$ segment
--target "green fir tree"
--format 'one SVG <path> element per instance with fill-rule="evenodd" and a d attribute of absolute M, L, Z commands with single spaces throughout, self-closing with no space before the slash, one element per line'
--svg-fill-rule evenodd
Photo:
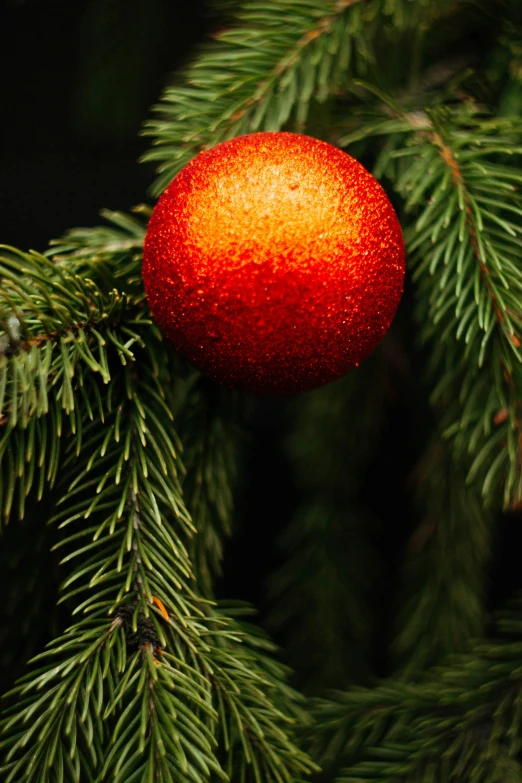
<path fill-rule="evenodd" d="M 100 227 L 72 229 L 42 252 L 0 247 L 0 516 L 3 532 L 0 566 L 10 591 L 7 610 L 30 662 L 4 696 L 0 738 L 2 780 L 8 783 L 208 783 L 288 783 L 312 779 L 342 783 L 519 783 L 522 779 L 522 599 L 516 596 L 492 615 L 488 581 L 502 515 L 522 507 L 522 5 L 519 0 L 234 0 L 210 4 L 218 29 L 167 86 L 143 131 L 152 144 L 145 158 L 158 166 L 149 201 L 128 213 L 104 210 Z M 150 316 L 141 279 L 142 246 L 153 201 L 196 153 L 237 135 L 283 129 L 307 133 L 347 150 L 371 170 L 394 200 L 407 247 L 407 290 L 396 320 L 382 345 L 361 367 L 332 385 L 287 400 L 281 408 L 287 431 L 282 445 L 297 500 L 277 540 L 278 562 L 267 582 L 270 610 L 265 624 L 282 646 L 274 645 L 245 602 L 216 600 L 228 538 L 235 532 L 234 502 L 247 478 L 241 461 L 256 400 L 210 383 L 173 351 Z M 411 413 L 402 434 L 419 460 L 404 495 L 412 494 L 414 512 L 395 505 L 382 517 L 387 498 L 373 499 L 396 456 L 382 435 L 399 396 Z M 8 627 L 0 630 L 3 668 L 15 668 Z M 400 552 L 393 562 L 383 544 L 392 526 Z M 128 39 L 141 34 L 138 14 L 123 29 Z M 118 26 L 112 11 L 103 30 Z M 112 114 L 112 133 L 125 109 Z"/>

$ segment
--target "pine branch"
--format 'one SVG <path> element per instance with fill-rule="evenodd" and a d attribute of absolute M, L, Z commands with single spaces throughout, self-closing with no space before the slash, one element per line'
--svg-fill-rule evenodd
<path fill-rule="evenodd" d="M 114 358 L 118 357 L 121 365 L 133 360 L 132 346 L 144 342 L 138 330 L 151 324 L 144 312 L 134 308 L 132 299 L 114 289 L 105 295 L 96 284 L 71 270 L 59 267 L 40 254 L 6 249 L 0 259 L 0 325 L 0 407 L 0 515 L 6 521 L 10 515 L 18 486 L 18 516 L 23 517 L 26 499 L 36 482 L 36 498 L 41 499 L 45 488 L 54 486 L 59 466 L 62 434 L 69 433 L 75 437 L 79 450 L 82 436 L 82 417 L 80 411 L 87 409 L 92 420 L 94 407 L 103 416 L 103 402 L 93 378 L 99 375 L 104 383 L 108 383 Z"/>
<path fill-rule="evenodd" d="M 522 769 L 518 761 L 522 715 L 521 683 L 522 643 L 521 605 L 519 601 L 497 621 L 496 635 L 493 639 L 479 643 L 468 654 L 459 656 L 442 667 L 431 670 L 423 681 L 414 685 L 392 680 L 383 682 L 372 690 L 358 689 L 334 694 L 331 699 L 318 702 L 316 712 L 317 723 L 312 743 L 316 752 L 325 764 L 340 762 L 347 766 L 334 778 L 341 783 L 359 783 L 364 780 L 376 783 L 426 781 L 445 783 L 455 780 L 479 780 L 489 783 L 519 780 Z"/>
<path fill-rule="evenodd" d="M 96 767 L 102 758 L 106 732 L 104 723 L 101 717 L 104 705 L 114 687 L 115 661 L 122 667 L 125 661 L 125 638 L 118 630 L 121 622 L 108 623 L 102 612 L 98 611 L 71 628 L 53 642 L 45 652 L 35 658 L 33 662 L 46 661 L 45 665 L 26 675 L 7 696 L 14 701 L 4 714 L 0 747 L 7 751 L 2 769 L 6 783 L 17 783 L 21 781 L 89 780 L 94 781 Z"/>
<path fill-rule="evenodd" d="M 41 379 L 39 397 L 34 391 L 34 397 L 25 400 L 25 406 L 13 392 L 8 417 L 5 413 L 5 397 L 8 379 L 4 376 L 1 409 L 4 428 L 9 417 L 11 427 L 15 427 L 20 416 L 22 426 L 26 426 L 31 415 L 39 416 L 47 412 L 46 390 L 52 361 L 53 345 L 59 345 L 62 354 L 64 375 L 59 398 L 63 398 L 62 407 L 68 412 L 74 410 L 70 380 L 74 375 L 75 364 L 80 360 L 91 372 L 99 373 L 106 384 L 109 379 L 107 352 L 102 350 L 107 343 L 101 336 L 97 337 L 97 327 L 107 332 L 110 341 L 116 338 L 111 331 L 125 316 L 128 305 L 128 297 L 113 289 L 106 298 L 96 284 L 74 272 L 57 266 L 44 256 L 33 252 L 25 254 L 6 247 L 7 252 L 1 256 L 0 273 L 2 284 L 0 295 L 0 320 L 4 326 L 0 339 L 0 354 L 5 368 L 8 364 L 6 357 L 31 354 L 32 363 L 14 362 L 13 376 L 14 392 L 20 391 L 20 397 L 27 383 L 25 373 L 38 369 Z M 120 356 L 124 359 L 130 352 L 125 346 L 120 348 Z M 91 349 L 91 344 L 98 348 L 98 359 Z M 45 346 L 45 353 L 42 357 L 36 350 Z M 96 339 L 87 340 L 86 330 Z M 71 343 L 76 356 L 67 349 Z M 130 341 L 130 346 L 137 341 L 134 336 Z"/>
<path fill-rule="evenodd" d="M 114 288 L 123 290 L 136 306 L 146 301 L 141 276 L 142 250 L 146 227 L 146 221 L 150 217 L 151 209 L 145 205 L 139 205 L 133 209 L 131 215 L 118 211 L 102 210 L 100 214 L 108 224 L 95 227 L 70 229 L 62 238 L 51 241 L 49 250 L 45 254 L 58 266 L 64 266 L 79 275 L 88 277 L 107 293 Z"/>
<path fill-rule="evenodd" d="M 232 518 L 233 504 L 232 489 L 236 474 L 237 428 L 232 418 L 231 405 L 235 398 L 228 391 L 201 377 L 197 377 L 188 389 L 186 399 L 178 413 L 180 420 L 180 434 L 184 447 L 184 463 L 187 471 L 183 483 L 184 496 L 197 532 L 187 544 L 199 590 L 203 596 L 212 597 L 214 578 L 220 575 L 224 541 L 232 533 Z"/>
<path fill-rule="evenodd" d="M 500 495 L 506 508 L 522 503 L 522 475 L 520 453 L 522 423 L 518 390 L 522 379 L 521 357 L 522 279 L 518 258 L 521 233 L 522 199 L 518 191 L 522 170 L 511 160 L 522 153 L 522 125 L 518 119 L 484 117 L 473 107 L 442 108 L 407 114 L 386 98 L 396 118 L 367 126 L 368 133 L 392 134 L 378 164 L 379 172 L 389 176 L 404 199 L 406 212 L 417 216 L 414 225 L 404 234 L 417 286 L 417 311 L 422 340 L 431 347 L 429 370 L 433 386 L 432 401 L 443 414 L 442 423 L 445 437 L 452 439 L 456 456 L 469 466 L 468 481 L 480 480 L 486 501 L 494 503 Z"/>
<path fill-rule="evenodd" d="M 159 662 L 152 644 L 146 644 L 129 662 L 125 676 L 116 688 L 113 699 L 103 714 L 106 720 L 117 708 L 119 717 L 111 737 L 111 747 L 98 778 L 100 782 L 109 779 L 119 782 L 155 780 L 162 781 L 191 780 L 197 782 L 214 777 L 223 780 L 227 778 L 214 756 L 216 741 L 211 729 L 216 717 L 209 700 L 208 684 L 204 676 L 196 677 L 197 672 L 184 661 L 168 653 L 163 653 Z"/>
<path fill-rule="evenodd" d="M 303 129 L 313 97 L 320 103 L 346 83 L 348 74 L 365 72 L 374 59 L 372 39 L 385 22 L 397 29 L 418 24 L 420 16 L 428 12 L 424 5 L 413 0 L 373 0 L 364 3 L 360 0 L 281 0 L 270 4 L 248 0 L 241 3 L 235 18 L 235 25 L 217 34 L 215 43 L 206 47 L 184 75 L 184 84 L 168 87 L 155 111 L 159 117 L 146 123 L 144 134 L 153 137 L 154 148 L 144 156 L 144 160 L 159 162 L 159 176 L 152 190 L 157 196 L 175 175 L 198 152 L 231 137 L 262 130 L 276 131 L 292 121 L 297 129 Z"/>
<path fill-rule="evenodd" d="M 170 618 L 182 628 L 188 626 L 193 607 L 187 604 L 192 592 L 183 584 L 190 573 L 187 553 L 176 530 L 163 522 L 160 507 L 176 519 L 178 528 L 191 525 L 184 507 L 176 477 L 176 454 L 171 437 L 167 437 L 157 411 L 170 419 L 170 413 L 162 401 L 161 388 L 155 378 L 154 345 L 148 344 L 148 365 L 140 366 L 141 379 L 138 393 L 134 373 L 127 364 L 124 371 L 124 384 L 111 380 L 107 397 L 116 403 L 118 391 L 127 393 L 114 410 L 110 401 L 104 428 L 96 422 L 86 427 L 82 451 L 77 455 L 74 441 L 70 446 L 69 469 L 62 478 L 64 510 L 55 516 L 61 527 L 73 528 L 74 532 L 59 543 L 70 549 L 62 563 L 81 558 L 81 563 L 66 580 L 62 589 L 68 591 L 61 599 L 75 598 L 76 612 L 91 613 L 97 622 L 92 623 L 88 636 L 84 635 L 84 622 L 69 631 L 70 644 L 51 651 L 51 655 L 72 647 L 76 655 L 65 659 L 63 666 L 72 673 L 83 662 L 86 677 L 91 677 L 88 665 L 97 666 L 96 651 L 122 621 L 122 604 L 127 607 L 129 596 L 133 599 L 130 624 L 138 635 L 143 671 L 148 671 L 149 640 L 154 639 L 153 650 L 166 642 L 159 620 L 147 621 L 151 605 L 157 602 L 159 616 L 167 615 L 164 604 L 171 605 Z M 35 693 L 27 706 L 28 714 L 38 713 L 54 736 L 58 736 L 64 710 L 64 699 L 70 690 L 51 686 L 57 665 L 55 660 L 39 680 L 30 674 L 27 690 L 47 686 L 44 699 Z M 31 774 L 33 757 L 46 757 L 50 735 L 41 733 L 35 742 L 25 731 L 11 753 L 20 752 L 20 758 L 14 757 L 11 776 Z M 37 769 L 38 780 L 53 780 L 55 768 L 53 756 L 48 765 Z M 81 723 L 99 723 L 100 714 L 93 715 L 86 706 Z M 15 707 L 13 718 L 4 729 L 15 727 L 26 715 Z M 83 775 L 84 764 L 74 747 L 71 762 Z M 106 757 L 95 749 L 95 767 Z M 87 681 L 78 676 L 77 688 L 83 691 Z M 119 648 L 117 657 L 121 674 L 123 652 Z M 31 738 L 31 752 L 23 754 L 23 748 Z M 107 612 L 115 612 L 115 621 L 109 625 Z M 84 522 L 92 517 L 96 523 L 90 527 Z M 100 702 L 105 708 L 108 700 L 100 697 Z M 102 682 L 109 674 L 106 668 Z"/>
<path fill-rule="evenodd" d="M 438 157 L 435 162 L 439 191 L 435 192 L 435 181 L 421 189 L 425 195 L 428 188 L 437 207 L 427 206 L 416 225 L 416 237 L 409 237 L 409 248 L 418 264 L 415 276 L 419 283 L 418 303 L 429 295 L 429 316 L 435 326 L 439 349 L 433 351 L 430 370 L 433 378 L 442 379 L 449 362 L 456 371 L 452 388 L 439 381 L 433 392 L 433 401 L 441 408 L 448 407 L 443 422 L 446 437 L 454 439 L 457 456 L 472 462 L 467 480 L 480 479 L 486 499 L 492 500 L 502 492 L 505 507 L 522 502 L 522 477 L 520 453 L 522 426 L 517 388 L 522 377 L 520 342 L 522 311 L 522 275 L 518 263 L 522 208 L 522 199 L 516 190 L 516 183 L 522 180 L 522 171 L 508 163 L 505 155 L 519 155 L 522 126 L 517 122 L 463 118 L 455 130 L 443 135 L 437 118 L 434 133 L 427 136 Z M 432 274 L 440 278 L 436 289 L 427 280 Z M 398 185 L 403 194 L 409 187 L 404 177 Z M 427 328 L 425 338 L 433 340 L 436 332 Z"/>
<path fill-rule="evenodd" d="M 191 577 L 191 568 L 184 540 L 194 529 L 182 497 L 178 474 L 181 469 L 177 454 L 179 446 L 172 424 L 172 414 L 164 400 L 164 389 L 173 383 L 160 346 L 149 340 L 146 357 L 141 353 L 139 366 L 123 368 L 123 377 L 112 381 L 108 391 L 109 411 L 101 429 L 96 421 L 88 426 L 80 459 L 72 449 L 66 464 L 64 491 L 53 519 L 62 530 L 71 526 L 74 532 L 61 540 L 60 546 L 71 547 L 63 562 L 82 556 L 81 571 L 74 571 L 64 584 L 64 588 L 92 573 L 81 589 L 89 590 L 88 602 L 81 607 L 82 612 L 105 595 L 109 585 L 114 584 L 113 611 L 129 593 L 138 601 L 136 610 L 148 615 L 153 596 L 161 597 L 162 602 L 171 606 L 171 613 L 182 626 L 194 608 L 182 598 L 192 595 L 187 582 Z M 91 528 L 77 522 L 92 517 L 97 521 Z M 75 588 L 61 599 L 78 594 L 79 588 Z M 103 588 L 100 593 L 91 591 L 99 586 Z M 164 518 L 172 520 L 170 524 L 164 524 Z M 161 552 L 170 553 L 164 560 Z"/>
<path fill-rule="evenodd" d="M 74 614 L 86 614 L 86 619 L 68 631 L 63 642 L 49 649 L 50 663 L 44 670 L 33 672 L 11 694 L 28 696 L 22 704 L 14 704 L 4 722 L 5 743 L 10 754 L 4 769 L 14 782 L 21 776 L 47 783 L 59 774 L 63 759 L 68 760 L 71 781 L 85 774 L 95 781 L 164 780 L 200 782 L 211 777 L 226 779 L 215 750 L 226 723 L 226 750 L 235 756 L 239 747 L 246 749 L 242 762 L 244 779 L 262 769 L 265 781 L 293 781 L 295 769 L 303 773 L 313 766 L 294 745 L 282 725 L 288 721 L 265 692 L 274 685 L 260 676 L 255 654 L 245 659 L 239 629 L 219 615 L 214 615 L 193 591 L 191 566 L 184 543 L 193 527 L 181 494 L 176 438 L 164 392 L 173 382 L 162 346 L 149 338 L 146 352 L 140 353 L 134 366 L 127 365 L 109 382 L 104 427 L 97 421 L 86 424 L 80 455 L 71 441 L 61 484 L 61 501 L 53 520 L 66 534 L 58 546 L 66 551 L 62 564 L 79 563 L 62 584 L 62 599 L 75 603 Z M 80 694 L 69 731 L 62 731 L 71 692 Z M 26 724 L 29 716 L 50 730 L 34 735 Z M 87 747 L 70 744 L 70 733 L 87 736 Z M 108 731 L 94 739 L 91 728 L 103 720 Z M 98 699 L 90 699 L 89 692 L 96 687 Z M 34 767 L 34 758 L 49 760 Z"/>
<path fill-rule="evenodd" d="M 182 360 L 178 359 L 179 375 L 186 376 L 186 382 L 165 390 L 167 405 L 180 416 L 181 426 L 180 435 L 184 443 L 186 471 L 184 486 L 185 501 L 192 516 L 197 535 L 190 537 L 187 545 L 200 592 L 211 597 L 213 577 L 220 573 L 223 539 L 230 534 L 232 504 L 231 487 L 235 471 L 234 438 L 231 426 L 221 404 L 213 400 L 215 396 L 214 385 L 204 383 L 194 371 L 184 367 Z M 74 268 L 77 272 L 94 278 L 104 288 L 124 284 L 126 292 L 131 290 L 133 301 L 142 301 L 144 296 L 141 275 L 142 249 L 145 227 L 139 217 L 150 215 L 146 207 L 140 206 L 135 211 L 139 218 L 118 212 L 101 212 L 110 225 L 69 231 L 62 239 L 54 241 L 50 252 L 54 262 Z"/>
<path fill-rule="evenodd" d="M 387 355 L 385 346 L 354 373 L 335 383 L 304 397 L 298 402 L 293 431 L 288 444 L 302 498 L 301 505 L 280 537 L 279 544 L 284 554 L 284 562 L 270 580 L 271 597 L 275 603 L 270 620 L 272 626 L 285 634 L 285 649 L 291 666 L 297 671 L 300 682 L 307 692 L 318 692 L 327 687 L 341 687 L 355 681 L 364 681 L 368 675 L 365 653 L 371 636 L 372 623 L 370 606 L 375 579 L 375 553 L 370 542 L 368 513 L 361 506 L 359 498 L 360 485 L 383 423 L 384 407 L 390 392 L 390 341 Z"/>
<path fill-rule="evenodd" d="M 431 666 L 441 663 L 448 655 L 466 651 L 472 642 L 482 635 L 484 630 L 484 597 L 487 565 L 490 557 L 494 519 L 492 513 L 485 509 L 477 487 L 467 487 L 463 468 L 453 460 L 446 443 L 437 441 L 427 451 L 416 475 L 418 505 L 425 511 L 422 520 L 410 540 L 408 556 L 404 570 L 403 607 L 398 624 L 398 632 L 394 645 L 402 675 L 407 679 L 414 679 Z"/>
<path fill-rule="evenodd" d="M 226 604 L 219 607 L 231 624 L 229 634 L 217 637 L 209 663 L 212 668 L 211 680 L 213 684 L 215 704 L 220 716 L 218 734 L 223 767 L 231 780 L 291 783 L 302 779 L 318 769 L 292 741 L 293 725 L 298 719 L 300 728 L 308 721 L 301 697 L 285 683 L 290 672 L 273 658 L 276 646 L 257 628 L 244 621 L 244 617 L 252 614 L 252 609 L 246 605 Z"/>

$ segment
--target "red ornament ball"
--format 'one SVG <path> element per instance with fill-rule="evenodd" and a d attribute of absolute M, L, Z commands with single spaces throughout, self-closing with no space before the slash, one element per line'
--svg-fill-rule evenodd
<path fill-rule="evenodd" d="M 404 276 L 404 246 L 400 225 L 388 198 L 374 177 L 355 159 L 328 143 L 303 135 L 284 132 L 261 132 L 232 139 L 199 154 L 178 174 L 160 198 L 152 214 L 145 239 L 143 273 L 146 293 L 154 318 L 178 350 L 206 375 L 228 386 L 256 393 L 283 394 L 307 390 L 339 378 L 370 354 L 388 330 L 401 296 Z"/>

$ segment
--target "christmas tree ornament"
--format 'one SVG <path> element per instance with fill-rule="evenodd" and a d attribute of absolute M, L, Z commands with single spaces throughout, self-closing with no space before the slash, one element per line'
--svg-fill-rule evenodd
<path fill-rule="evenodd" d="M 261 132 L 229 140 L 199 154 L 178 174 L 159 199 L 150 220 L 144 246 L 143 276 L 147 297 L 155 320 L 177 349 L 206 375 L 226 385 L 257 393 L 285 394 L 307 390 L 339 378 L 370 354 L 388 330 L 401 296 L 404 276 L 404 246 L 400 226 L 390 201 L 375 178 L 356 160 L 331 144 L 302 135 L 284 132 Z"/>

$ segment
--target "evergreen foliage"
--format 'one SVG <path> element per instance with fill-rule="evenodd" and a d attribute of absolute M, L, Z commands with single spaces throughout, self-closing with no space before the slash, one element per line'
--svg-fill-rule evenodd
<path fill-rule="evenodd" d="M 184 493 L 197 533 L 189 543 L 189 550 L 202 593 L 210 598 L 213 594 L 213 583 L 216 576 L 220 576 L 224 541 L 232 533 L 233 490 L 236 474 L 236 456 L 239 433 L 234 417 L 235 408 L 233 396 L 199 377 L 192 380 L 185 395 L 186 402 L 183 408 L 181 435 L 185 450 L 186 480 L 184 484 Z"/>
<path fill-rule="evenodd" d="M 375 548 L 368 533 L 376 525 L 359 501 L 358 491 L 385 417 L 385 404 L 389 395 L 390 345 L 388 340 L 388 350 L 369 358 L 360 368 L 360 374 L 349 374 L 339 381 L 299 400 L 287 449 L 295 467 L 302 501 L 278 540 L 283 554 L 281 568 L 271 577 L 271 590 L 275 599 L 271 619 L 274 629 L 283 633 L 285 653 L 298 675 L 301 687 L 308 692 L 321 692 L 325 689 L 367 680 L 369 672 L 368 651 L 373 630 L 371 606 L 374 601 L 379 570 Z"/>
<path fill-rule="evenodd" d="M 283 563 L 271 579 L 272 617 L 303 691 L 320 697 L 308 702 L 289 685 L 290 672 L 276 659 L 276 648 L 248 618 L 249 607 L 215 602 L 214 581 L 221 571 L 225 539 L 232 533 L 239 432 L 236 398 L 203 379 L 174 354 L 149 316 L 141 279 L 142 246 L 150 207 L 140 206 L 131 214 L 104 211 L 105 225 L 70 231 L 43 253 L 0 248 L 0 521 L 5 528 L 34 513 L 49 530 L 61 562 L 59 600 L 71 618 L 6 696 L 0 739 L 5 783 L 80 781 L 244 781 L 290 783 L 307 778 L 320 765 L 325 779 L 344 783 L 439 782 L 508 783 L 521 780 L 522 604 L 518 599 L 488 628 L 485 586 L 497 515 L 522 504 L 521 333 L 522 313 L 522 165 L 522 14 L 516 0 L 246 0 L 216 4 L 231 20 L 168 87 L 143 132 L 154 140 L 146 159 L 160 164 L 155 196 L 197 152 L 238 134 L 283 128 L 310 132 L 354 152 L 394 194 L 408 250 L 418 361 L 423 363 L 423 388 L 431 404 L 432 430 L 415 478 L 420 521 L 408 543 L 387 679 L 377 679 L 367 652 L 376 625 L 374 591 L 381 566 L 360 497 L 365 471 L 384 425 L 400 328 L 364 366 L 345 379 L 296 401 L 287 449 L 303 499 L 280 539 Z"/>
<path fill-rule="evenodd" d="M 521 772 L 519 760 L 522 711 L 520 682 L 521 640 L 520 599 L 497 618 L 493 637 L 475 644 L 467 653 L 449 660 L 445 666 L 432 668 L 418 683 L 408 683 L 398 679 L 381 682 L 371 689 L 355 688 L 347 692 L 334 693 L 329 700 L 316 700 L 312 746 L 325 767 L 336 769 L 335 779 L 347 783 L 366 781 L 437 781 L 444 780 L 519 781 Z"/>
<path fill-rule="evenodd" d="M 425 311 L 419 316 L 422 337 L 431 347 L 430 371 L 433 385 L 432 401 L 444 411 L 442 424 L 445 436 L 452 438 L 459 460 L 470 459 L 469 480 L 480 479 L 485 499 L 492 503 L 500 489 L 505 506 L 516 506 L 522 499 L 522 475 L 520 471 L 520 417 L 516 392 L 520 384 L 520 304 L 522 300 L 522 274 L 518 260 L 520 246 L 522 202 L 518 189 L 522 171 L 510 158 L 521 154 L 522 124 L 518 118 L 490 118 L 478 107 L 440 108 L 405 118 L 401 121 L 386 121 L 365 131 L 390 133 L 390 140 L 377 165 L 391 178 L 404 200 L 404 210 L 416 218 L 405 237 L 418 288 L 418 301 L 428 306 L 428 320 Z"/>
<path fill-rule="evenodd" d="M 465 471 L 452 458 L 448 446 L 440 439 L 428 449 L 416 471 L 417 503 L 421 516 L 421 521 L 410 538 L 407 556 L 403 569 L 404 604 L 399 613 L 394 644 L 396 662 L 403 667 L 403 676 L 407 679 L 416 678 L 431 666 L 442 663 L 449 654 L 466 651 L 470 639 L 479 637 L 485 630 L 485 603 L 487 572 L 493 544 L 494 516 L 483 504 L 479 488 L 467 486 Z"/>
<path fill-rule="evenodd" d="M 387 30 L 412 26 L 436 11 L 435 4 L 408 0 L 374 0 L 364 4 L 358 0 L 282 0 L 271 4 L 247 0 L 240 4 L 234 16 L 234 24 L 216 35 L 217 43 L 205 49 L 184 74 L 184 84 L 168 87 L 155 111 L 159 116 L 146 124 L 144 133 L 153 137 L 154 148 L 145 155 L 144 160 L 159 161 L 160 174 L 152 192 L 157 196 L 173 177 L 197 152 L 232 137 L 261 130 L 278 131 L 288 122 L 302 129 L 306 123 L 312 99 L 322 102 L 342 88 L 352 73 L 366 73 L 374 57 L 372 43 L 384 23 Z"/>
<path fill-rule="evenodd" d="M 182 495 L 177 435 L 172 425 L 176 403 L 174 372 L 187 385 L 178 361 L 164 346 L 160 334 L 147 317 L 142 289 L 132 296 L 140 261 L 135 237 L 143 238 L 143 228 L 130 216 L 111 214 L 112 227 L 72 232 L 59 244 L 61 254 L 53 261 L 37 254 L 6 253 L 3 269 L 5 320 L 16 318 L 15 329 L 9 324 L 4 338 L 5 441 L 31 445 L 21 452 L 21 468 L 6 485 L 10 512 L 15 491 L 24 499 L 32 490 L 32 474 L 47 467 L 33 422 L 44 421 L 53 434 L 53 484 L 58 481 L 56 509 L 47 521 L 64 531 L 57 546 L 65 551 L 61 564 L 78 563 L 62 584 L 60 601 L 74 602 L 73 615 L 85 615 L 32 662 L 45 661 L 44 667 L 33 668 L 7 696 L 17 697 L 3 719 L 6 780 L 203 780 L 213 775 L 226 780 L 232 765 L 243 780 L 294 780 L 313 766 L 292 743 L 289 735 L 296 696 L 285 684 L 286 671 L 264 657 L 271 644 L 244 631 L 238 621 L 220 614 L 201 598 L 187 550 L 195 529 Z M 27 354 L 32 360 L 21 385 L 13 370 Z M 128 296 L 119 295 L 113 285 L 124 276 Z M 3 451 L 9 481 L 10 453 Z M 199 436 L 208 442 L 208 427 L 202 428 Z M 50 356 L 42 372 L 40 355 Z M 88 271 L 107 292 L 85 276 Z M 206 448 L 194 445 L 197 454 Z"/>

